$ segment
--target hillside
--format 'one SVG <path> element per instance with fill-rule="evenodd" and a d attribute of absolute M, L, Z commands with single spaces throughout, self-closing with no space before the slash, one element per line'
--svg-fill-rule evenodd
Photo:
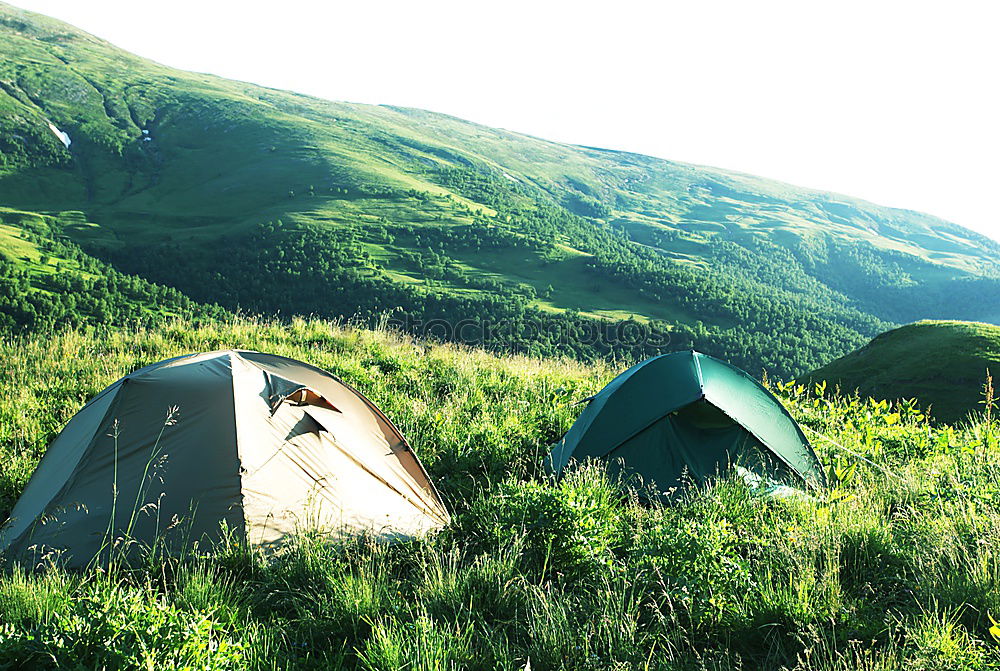
<path fill-rule="evenodd" d="M 534 354 L 647 356 L 670 347 L 695 347 L 748 368 L 787 377 L 818 367 L 897 323 L 929 317 L 1000 321 L 1000 244 L 934 217 L 720 170 L 620 152 L 560 144 L 420 110 L 333 102 L 169 68 L 137 57 L 65 24 L 0 3 L 0 206 L 40 213 L 80 212 L 93 226 L 66 228 L 75 243 L 124 272 L 176 288 L 193 300 L 264 314 L 310 314 L 376 321 L 387 314 L 409 331 Z"/>
<path fill-rule="evenodd" d="M 815 381 L 826 380 L 831 387 L 838 386 L 847 393 L 857 389 L 862 395 L 882 399 L 916 398 L 923 406 L 931 406 L 933 417 L 948 422 L 958 421 L 970 413 L 983 411 L 983 390 L 988 370 L 995 380 L 1000 378 L 1000 327 L 990 324 L 952 321 L 921 321 L 880 334 L 865 346 L 810 373 L 808 379 Z"/>
<path fill-rule="evenodd" d="M 225 316 L 225 311 L 217 307 L 198 304 L 175 289 L 155 284 L 141 278 L 123 274 L 106 263 L 85 253 L 65 235 L 67 228 L 88 226 L 79 212 L 66 212 L 53 216 L 0 207 L 0 331 L 23 330 L 39 331 L 57 327 L 90 324 L 126 324 L 149 323 L 180 317 L 209 319 Z"/>
<path fill-rule="evenodd" d="M 326 321 L 221 321 L 198 327 L 179 321 L 144 329 L 95 329 L 0 339 L 0 517 L 2 522 L 51 439 L 86 400 L 119 376 L 152 362 L 187 352 L 238 347 L 284 354 L 328 369 L 373 399 L 405 433 L 441 490 L 454 519 L 443 532 L 425 539 L 388 544 L 349 538 L 329 545 L 308 532 L 277 554 L 265 555 L 240 544 L 129 570 L 0 572 L 0 669 L 86 668 L 309 669 L 524 671 L 598 671 L 609 669 L 849 671 L 884 669 L 979 671 L 1000 665 L 1000 648 L 989 627 L 1000 614 L 1000 425 L 979 420 L 967 427 L 929 426 L 914 406 L 813 396 L 798 385 L 781 385 L 776 391 L 813 440 L 830 471 L 831 487 L 814 497 L 768 498 L 735 479 L 686 496 L 670 507 L 645 504 L 590 466 L 556 483 L 541 473 L 542 456 L 581 411 L 577 401 L 595 392 L 619 371 L 615 366 L 490 354 L 481 350 L 420 344 L 398 334 L 341 328 Z M 189 411 L 180 406 L 176 428 L 182 430 Z"/>

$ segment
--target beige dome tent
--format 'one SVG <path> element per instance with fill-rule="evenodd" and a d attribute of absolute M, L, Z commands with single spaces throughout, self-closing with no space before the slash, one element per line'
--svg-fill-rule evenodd
<path fill-rule="evenodd" d="M 427 474 L 399 431 L 371 401 L 335 377 L 315 367 L 284 357 L 248 351 L 220 351 L 173 358 L 141 369 L 108 386 L 75 415 L 50 446 L 0 532 L 0 551 L 21 559 L 51 550 L 61 551 L 67 565 L 84 565 L 116 539 L 129 538 L 149 545 L 154 539 L 171 544 L 219 539 L 222 523 L 254 544 L 274 544 L 299 527 L 357 531 L 394 536 L 414 536 L 446 524 L 449 515 Z"/>

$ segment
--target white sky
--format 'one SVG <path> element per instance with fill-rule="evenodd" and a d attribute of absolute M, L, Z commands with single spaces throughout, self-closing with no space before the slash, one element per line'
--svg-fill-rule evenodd
<path fill-rule="evenodd" d="M 554 140 L 634 151 L 676 160 L 719 166 L 934 214 L 1000 239 L 1000 4 L 987 0 L 963 1 L 814 0 L 776 1 L 661 0 L 604 2 L 435 0 L 280 1 L 178 0 L 148 5 L 129 0 L 14 0 L 15 5 L 62 19 L 140 55 L 174 66 L 339 100 L 419 107 Z"/>

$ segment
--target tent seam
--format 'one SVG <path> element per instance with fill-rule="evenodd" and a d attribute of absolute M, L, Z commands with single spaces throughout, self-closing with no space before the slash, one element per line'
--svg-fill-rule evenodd
<path fill-rule="evenodd" d="M 239 420 L 238 416 L 236 392 L 237 387 L 235 377 L 234 358 L 238 357 L 241 361 L 249 365 L 254 365 L 239 356 L 237 351 L 229 350 L 230 364 L 230 378 L 233 406 L 232 421 L 233 419 L 234 445 L 236 449 L 237 469 L 236 475 L 238 480 L 240 505 L 239 506 L 239 514 L 242 521 L 242 534 L 246 540 L 249 540 L 249 530 L 246 515 L 246 509 L 243 473 L 244 469 L 242 453 L 240 442 Z"/>
<path fill-rule="evenodd" d="M 700 390 L 703 398 L 705 395 L 705 387 L 703 375 L 701 368 L 699 357 L 699 353 L 693 350 L 691 351 L 692 357 L 694 362 Z"/>

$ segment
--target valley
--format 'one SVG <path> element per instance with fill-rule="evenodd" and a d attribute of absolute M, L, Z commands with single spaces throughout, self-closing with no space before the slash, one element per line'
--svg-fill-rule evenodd
<path fill-rule="evenodd" d="M 476 324 L 464 341 L 498 350 L 581 357 L 642 357 L 672 348 L 695 347 L 755 372 L 793 378 L 826 363 L 894 325 L 925 318 L 995 321 L 1000 317 L 1000 245 L 935 217 L 721 170 L 620 152 L 561 144 L 421 110 L 328 101 L 172 69 L 134 56 L 72 27 L 4 5 L 0 7 L 0 84 L 0 206 L 52 216 L 73 210 L 84 224 L 63 227 L 69 241 L 123 273 L 176 289 L 195 301 L 253 314 L 305 314 L 375 323 L 394 310 L 423 323 L 435 319 Z M 534 337 L 535 331 L 620 331 L 625 328 L 641 334 L 627 343 L 612 336 L 601 346 L 582 346 L 569 337 Z M 500 322 L 514 335 L 491 339 L 479 335 Z M 48 123 L 73 140 L 67 148 Z"/>

